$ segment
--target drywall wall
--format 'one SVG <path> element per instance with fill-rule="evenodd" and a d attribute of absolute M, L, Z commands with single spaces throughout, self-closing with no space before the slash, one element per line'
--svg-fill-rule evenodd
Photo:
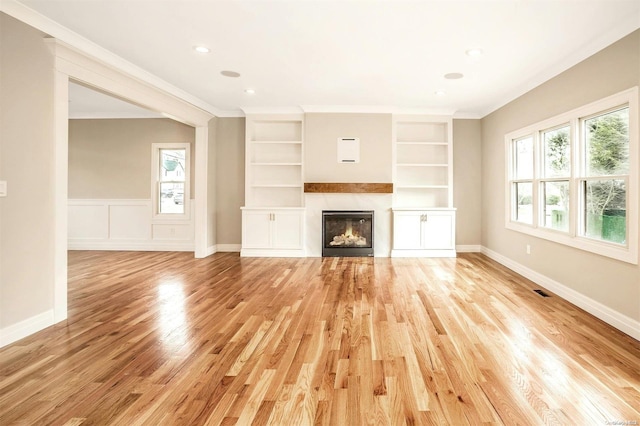
<path fill-rule="evenodd" d="M 633 320 L 640 321 L 640 267 L 505 229 L 505 162 L 504 137 L 507 133 L 624 90 L 640 84 L 640 31 L 636 31 L 482 119 L 482 245 L 561 284 Z M 526 244 L 531 245 L 531 254 L 527 255 L 525 249 Z"/>
<path fill-rule="evenodd" d="M 370 114 L 306 113 L 305 117 L 304 156 L 304 182 L 392 182 L 392 114 Z M 342 164 L 337 161 L 337 140 L 342 137 L 355 137 L 360 139 L 360 162 L 352 164 Z"/>
<path fill-rule="evenodd" d="M 54 88 L 53 57 L 43 40 L 44 34 L 0 12 L 0 179 L 8 182 L 8 196 L 0 199 L 0 333 L 7 333 L 8 327 L 23 323 L 26 329 L 34 318 L 46 316 L 48 324 L 53 323 L 54 257 L 54 176 L 54 151 L 53 98 Z"/>
<path fill-rule="evenodd" d="M 86 119 L 69 121 L 69 199 L 151 199 L 151 143 L 191 143 L 191 199 L 195 192 L 195 171 L 194 167 L 195 151 L 195 128 L 169 119 Z"/>
<path fill-rule="evenodd" d="M 217 156 L 217 123 L 218 117 L 213 117 L 208 124 L 208 138 L 207 161 L 207 247 L 211 248 L 215 246 L 217 238 L 217 207 L 216 195 L 217 191 L 216 185 L 217 179 L 217 164 L 216 160 Z"/>
<path fill-rule="evenodd" d="M 481 222 L 480 218 L 481 204 L 481 121 L 469 119 L 453 119 L 453 165 L 454 197 L 453 206 L 457 208 L 456 217 L 456 246 L 479 246 L 481 242 Z"/>
<path fill-rule="evenodd" d="M 240 207 L 244 205 L 245 175 L 245 118 L 217 118 L 216 133 L 217 147 L 216 166 L 217 170 L 216 197 L 217 206 L 216 211 L 216 242 L 219 248 L 228 249 L 224 245 L 241 245 L 241 214 Z"/>

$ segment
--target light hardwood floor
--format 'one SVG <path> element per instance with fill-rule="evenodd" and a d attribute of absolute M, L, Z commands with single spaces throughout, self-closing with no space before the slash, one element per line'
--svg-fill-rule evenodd
<path fill-rule="evenodd" d="M 0 350 L 0 424 L 226 425 L 272 424 L 277 425 L 392 425 L 541 424 L 598 425 L 640 422 L 640 343 L 559 298 L 538 296 L 532 283 L 480 254 L 464 254 L 456 259 L 398 259 L 378 258 L 240 259 L 237 254 L 219 254 L 199 260 L 186 253 L 69 252 L 69 319 Z"/>

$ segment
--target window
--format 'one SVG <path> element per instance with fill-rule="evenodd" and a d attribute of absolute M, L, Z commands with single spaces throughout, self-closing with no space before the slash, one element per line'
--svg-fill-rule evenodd
<path fill-rule="evenodd" d="M 635 88 L 509 134 L 505 138 L 507 150 L 507 228 L 526 233 L 632 263 L 637 264 L 638 224 L 638 89 Z"/>
<path fill-rule="evenodd" d="M 533 170 L 534 159 L 533 148 L 533 137 L 529 136 L 520 139 L 514 140 L 513 158 L 514 162 L 514 178 L 512 186 L 514 192 L 513 203 L 514 201 L 513 216 L 514 220 L 522 223 L 533 224 L 532 196 L 533 182 L 534 175 Z"/>
<path fill-rule="evenodd" d="M 190 196 L 189 192 L 190 172 L 190 144 L 152 144 L 152 184 L 154 211 L 155 215 L 170 218 L 181 218 L 187 216 Z"/>

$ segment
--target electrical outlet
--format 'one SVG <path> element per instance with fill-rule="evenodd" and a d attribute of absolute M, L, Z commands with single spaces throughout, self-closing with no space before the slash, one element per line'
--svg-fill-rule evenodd
<path fill-rule="evenodd" d="M 531 254 L 531 247 L 528 243 L 526 246 L 526 254 L 529 255 Z"/>

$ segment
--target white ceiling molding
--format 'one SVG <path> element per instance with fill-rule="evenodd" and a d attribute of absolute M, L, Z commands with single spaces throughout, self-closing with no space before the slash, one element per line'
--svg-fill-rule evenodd
<path fill-rule="evenodd" d="M 245 115 L 256 114 L 299 114 L 304 112 L 301 108 L 296 106 L 288 107 L 252 107 L 246 106 L 241 108 Z"/>
<path fill-rule="evenodd" d="M 356 105 L 304 105 L 300 108 L 306 113 L 359 113 L 382 114 L 403 114 L 442 115 L 453 115 L 455 111 L 449 108 L 402 108 L 395 106 L 378 106 Z"/>
<path fill-rule="evenodd" d="M 186 92 L 118 56 L 78 34 L 20 3 L 14 0 L 1 0 L 0 5 L 0 11 L 5 13 L 37 29 L 66 44 L 70 47 L 76 49 L 85 55 L 94 58 L 105 65 L 109 66 L 138 79 L 162 91 L 172 95 L 201 109 L 215 116 L 224 114 L 221 110 Z"/>
<path fill-rule="evenodd" d="M 57 70 L 65 74 L 89 87 L 95 87 L 101 91 L 109 93 L 122 99 L 130 99 L 137 104 L 150 110 L 160 112 L 167 117 L 195 127 L 206 126 L 213 115 L 184 100 L 136 78 L 125 72 L 86 55 L 85 53 L 55 38 L 47 38 L 45 41 L 55 56 L 55 65 Z"/>
<path fill-rule="evenodd" d="M 607 31 L 602 33 L 580 48 L 575 50 L 553 66 L 546 68 L 534 77 L 515 88 L 512 92 L 498 99 L 497 101 L 487 108 L 478 112 L 481 118 L 486 116 L 519 97 L 584 60 L 636 30 L 640 27 L 640 16 L 631 14 L 621 21 Z M 614 7 L 615 3 L 610 4 Z"/>
<path fill-rule="evenodd" d="M 135 2 L 55 0 L 0 0 L 1 10 L 98 59 L 218 117 L 242 117 L 246 110 L 276 111 L 301 106 L 305 112 L 387 113 L 405 109 L 450 114 L 461 117 L 483 117 L 639 28 L 640 24 L 640 3 L 636 0 L 612 0 L 526 1 L 459 0 L 450 3 L 436 0 L 385 2 L 302 2 L 291 0 L 212 2 Z M 482 57 L 470 58 L 464 52 L 473 46 L 484 50 Z M 194 52 L 193 45 L 206 44 L 212 51 L 205 55 Z M 240 75 L 234 80 L 220 75 L 222 70 L 233 70 Z M 335 32 L 335 28 L 349 28 L 355 25 L 359 30 L 354 33 Z M 456 72 L 465 76 L 458 80 L 447 80 L 444 76 Z M 247 96 L 246 88 L 255 88 L 256 94 Z M 145 25 L 140 26 L 139 16 L 145 16 Z"/>

